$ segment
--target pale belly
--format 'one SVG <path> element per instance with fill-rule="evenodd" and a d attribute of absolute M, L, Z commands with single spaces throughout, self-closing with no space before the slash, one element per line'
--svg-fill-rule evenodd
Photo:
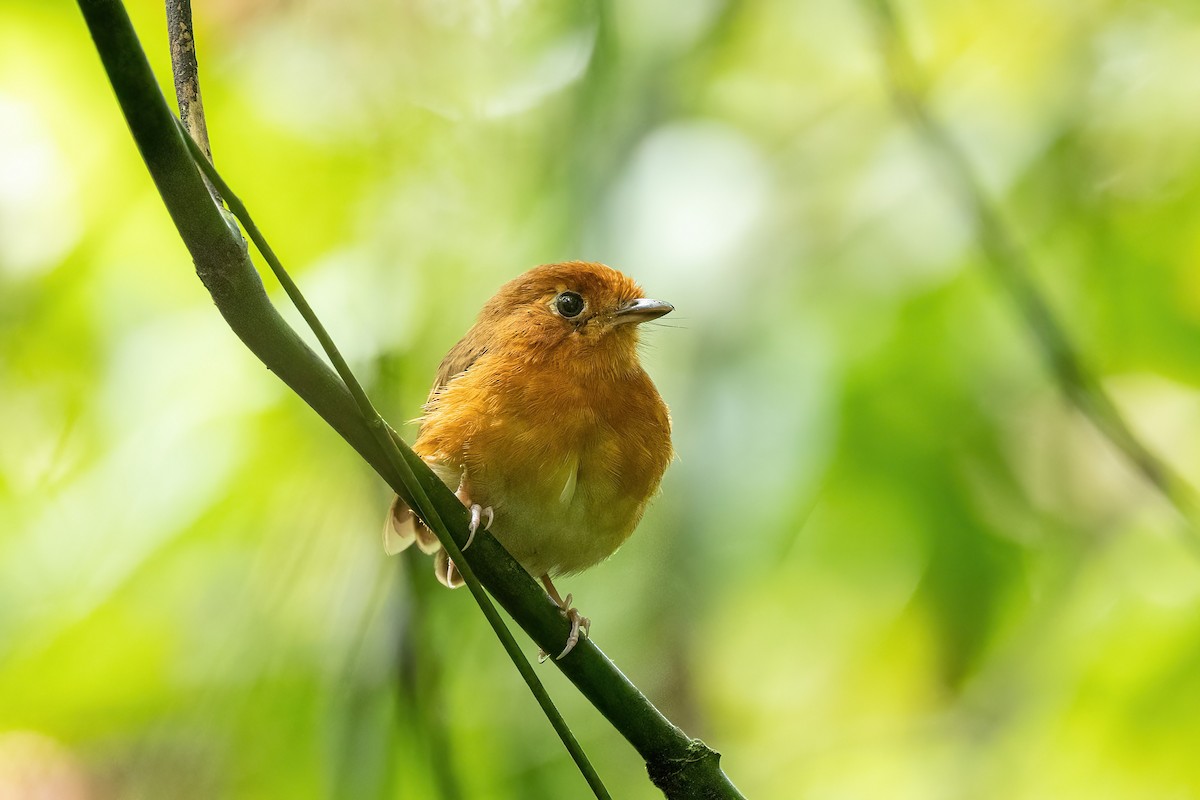
<path fill-rule="evenodd" d="M 471 477 L 472 501 L 494 508 L 495 516 L 491 531 L 512 555 L 534 576 L 571 574 L 591 566 L 608 557 L 630 536 L 639 521 L 653 486 L 631 497 L 623 492 L 613 476 L 613 469 L 600 463 L 603 459 L 586 451 L 577 454 L 570 454 L 558 464 L 530 469 L 530 465 L 509 464 L 507 469 L 484 469 L 480 475 Z"/>

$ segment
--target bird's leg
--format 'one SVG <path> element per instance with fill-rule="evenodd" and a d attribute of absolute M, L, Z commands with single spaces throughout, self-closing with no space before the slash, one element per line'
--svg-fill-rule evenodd
<path fill-rule="evenodd" d="M 590 631 L 590 619 L 581 615 L 578 610 L 571 605 L 573 597 L 570 593 L 563 599 L 547 574 L 543 574 L 540 579 L 550 598 L 560 609 L 563 616 L 571 622 L 571 630 L 564 648 L 554 660 L 560 660 L 570 652 L 577 643 L 581 634 L 587 636 Z M 539 661 L 544 661 L 547 656 L 546 652 L 539 650 Z"/>
<path fill-rule="evenodd" d="M 484 530 L 489 530 L 494 520 L 494 512 L 491 506 L 484 508 L 471 501 L 469 483 L 464 469 L 458 488 L 455 493 L 456 497 L 469 509 L 471 516 L 470 520 L 468 541 L 461 548 L 464 552 L 472 543 L 476 532 L 479 527 L 482 517 L 486 516 L 487 520 L 483 527 Z"/>

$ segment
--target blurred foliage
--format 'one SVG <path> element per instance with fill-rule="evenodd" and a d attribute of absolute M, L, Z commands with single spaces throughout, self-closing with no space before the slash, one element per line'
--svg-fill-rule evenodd
<path fill-rule="evenodd" d="M 644 361 L 673 408 L 678 458 L 640 532 L 609 562 L 568 581 L 602 646 L 670 717 L 723 753 L 726 770 L 752 798 L 1200 798 L 1200 564 L 1178 517 L 1058 395 L 1018 314 L 982 265 L 967 222 L 912 133 L 891 107 L 868 11 L 861 4 L 456 2 L 360 3 L 215 0 L 196 7 L 197 38 L 214 155 L 392 420 L 416 417 L 437 362 L 500 282 L 537 263 L 580 257 L 614 264 L 679 309 L 645 336 Z M 387 501 L 381 483 L 230 336 L 199 283 L 136 153 L 73 4 L 6 0 L 0 21 L 0 797 L 113 798 L 387 797 L 582 798 L 587 790 L 465 593 L 438 591 L 425 561 L 384 559 L 376 535 Z M 961 143 L 1036 265 L 1035 278 L 1139 434 L 1195 485 L 1200 475 L 1200 8 L 1191 2 L 902 2 L 899 6 L 938 113 Z M 540 671 L 615 797 L 655 797 L 632 751 L 548 664 Z M 139 0 L 129 6 L 166 92 L 171 84 L 161 5 Z"/>

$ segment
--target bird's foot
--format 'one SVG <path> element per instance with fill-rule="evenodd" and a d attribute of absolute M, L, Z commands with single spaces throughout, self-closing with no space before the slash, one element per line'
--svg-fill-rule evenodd
<path fill-rule="evenodd" d="M 561 612 L 566 619 L 571 622 L 571 630 L 564 648 L 555 660 L 560 660 L 570 652 L 576 645 L 581 635 L 589 636 L 591 620 L 584 616 L 575 608 L 571 606 L 573 596 L 569 593 L 564 600 Z"/>
<path fill-rule="evenodd" d="M 476 533 L 479 528 L 482 518 L 486 516 L 486 521 L 483 525 L 483 530 L 489 530 L 494 520 L 494 512 L 492 507 L 482 507 L 478 504 L 469 504 L 470 516 L 469 535 L 467 540 L 461 549 L 465 551 L 472 543 Z"/>
<path fill-rule="evenodd" d="M 572 606 L 573 595 L 569 593 L 564 600 L 553 585 L 548 575 L 544 575 L 541 579 L 551 600 L 558 606 L 563 617 L 571 622 L 571 629 L 564 648 L 554 659 L 559 661 L 568 654 L 577 644 L 581 635 L 585 637 L 589 635 L 591 622 L 589 618 L 582 615 L 577 609 Z M 544 662 L 549 655 L 543 650 L 539 649 L 539 663 Z"/>
<path fill-rule="evenodd" d="M 489 530 L 494 520 L 494 512 L 492 507 L 483 507 L 477 503 L 473 503 L 470 496 L 470 486 L 464 471 L 455 495 L 470 512 L 469 534 L 466 543 L 460 548 L 464 551 L 470 547 L 483 517 L 487 518 L 482 530 Z"/>

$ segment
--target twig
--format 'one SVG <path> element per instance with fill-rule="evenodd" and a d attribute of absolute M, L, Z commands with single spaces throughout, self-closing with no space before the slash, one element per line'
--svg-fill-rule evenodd
<path fill-rule="evenodd" d="M 397 436 L 401 470 L 381 443 L 379 426 L 368 425 L 345 384 L 294 332 L 272 306 L 242 242 L 209 195 L 180 128 L 163 99 L 141 46 L 120 0 L 77 0 L 129 128 L 167 209 L 195 263 L 196 270 L 222 316 L 247 347 L 363 457 L 384 480 L 414 508 L 431 505 L 457 542 L 466 542 L 468 513 L 455 496 Z M 685 734 L 662 715 L 589 639 L 583 639 L 567 657 L 553 663 L 644 757 L 650 778 L 670 798 L 742 798 L 719 766 L 719 754 Z M 489 534 L 480 533 L 473 544 L 469 563 L 492 595 L 543 650 L 551 650 L 565 639 L 569 625 L 557 608 L 517 562 Z M 416 487 L 426 496 L 423 504 L 414 500 Z"/>
<path fill-rule="evenodd" d="M 181 119 L 182 133 L 196 164 L 239 221 L 314 334 L 346 387 L 393 469 L 400 474 L 416 503 L 415 507 L 453 559 L 482 612 L 587 782 L 599 799 L 610 797 L 600 778 L 507 627 L 433 505 L 399 451 L 394 433 L 376 410 L 329 334 L 254 222 L 245 206 L 215 170 L 208 155 Z M 190 27 L 190 0 L 167 0 L 173 67 L 176 71 L 177 93 L 182 83 L 187 89 L 179 94 L 187 97 L 193 111 L 193 128 L 203 133 L 205 126 L 199 91 L 199 76 L 194 54 L 194 43 L 184 26 Z"/>
<path fill-rule="evenodd" d="M 206 159 L 211 162 L 212 156 L 200 88 L 190 0 L 166 0 L 165 5 L 174 84 L 180 118 L 191 137 L 200 147 Z"/>
<path fill-rule="evenodd" d="M 1030 259 L 982 187 L 965 152 L 943 124 L 930 111 L 923 78 L 890 0 L 864 0 L 874 13 L 890 91 L 896 105 L 925 142 L 950 187 L 970 214 L 978 242 L 996 278 L 1013 300 L 1037 344 L 1049 370 L 1065 397 L 1118 449 L 1138 473 L 1170 502 L 1187 522 L 1190 545 L 1200 548 L 1200 506 L 1194 489 L 1137 437 L 1097 377 L 1089 368 L 1031 277 Z"/>
<path fill-rule="evenodd" d="M 398 716 L 407 718 L 424 745 L 434 785 L 438 787 L 437 796 L 442 800 L 460 800 L 464 794 L 451 757 L 451 746 L 445 718 L 440 712 L 444 698 L 443 664 L 431 650 L 432 638 L 428 612 L 433 593 L 440 593 L 443 589 L 429 573 L 425 562 L 415 558 L 402 559 L 402 567 L 407 578 L 410 602 L 404 633 L 396 643 L 396 700 Z"/>
<path fill-rule="evenodd" d="M 317 338 L 344 384 L 349 389 L 360 414 L 369 427 L 393 470 L 399 473 L 415 503 L 414 508 L 435 534 L 454 562 L 475 600 L 509 656 L 597 797 L 609 798 L 608 792 L 576 739 L 502 619 L 442 518 L 399 449 L 400 438 L 376 410 L 329 334 L 254 222 L 245 206 L 220 176 L 194 141 L 182 131 L 196 164 L 217 190 L 269 265 L 289 297 Z"/>

